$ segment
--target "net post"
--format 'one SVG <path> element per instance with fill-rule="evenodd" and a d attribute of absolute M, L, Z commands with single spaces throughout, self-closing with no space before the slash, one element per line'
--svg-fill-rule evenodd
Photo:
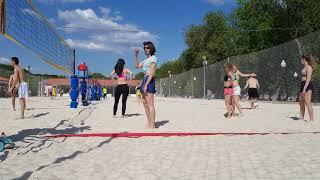
<path fill-rule="evenodd" d="M 75 49 L 73 49 L 73 75 L 77 74 L 76 73 L 76 65 L 75 61 L 76 59 L 75 54 L 76 56 Z"/>
<path fill-rule="evenodd" d="M 6 3 L 5 1 L 7 0 L 0 0 L 0 19 L 1 17 L 0 22 L 0 32 L 1 34 L 5 34 L 6 21 L 6 17 L 4 16 L 6 16 L 6 12 L 5 12 L 6 10 L 5 5 L 6 7 Z"/>

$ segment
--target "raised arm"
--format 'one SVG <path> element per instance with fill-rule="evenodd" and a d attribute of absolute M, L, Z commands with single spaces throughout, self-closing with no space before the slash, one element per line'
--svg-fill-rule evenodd
<path fill-rule="evenodd" d="M 256 74 L 254 73 L 249 74 L 245 74 L 241 72 L 238 70 L 237 73 L 240 77 L 245 77 L 256 76 Z"/>
<path fill-rule="evenodd" d="M 140 68 L 143 67 L 143 62 L 139 64 L 138 59 L 139 49 L 137 48 L 135 48 L 134 52 L 135 52 L 134 56 L 135 55 L 134 59 L 135 65 L 136 68 Z"/>

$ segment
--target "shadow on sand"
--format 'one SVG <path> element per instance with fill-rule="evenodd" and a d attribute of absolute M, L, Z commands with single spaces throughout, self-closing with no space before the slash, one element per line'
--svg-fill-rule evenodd
<path fill-rule="evenodd" d="M 160 127 L 165 125 L 165 124 L 169 123 L 169 120 L 162 120 L 164 121 L 159 121 L 155 123 L 155 127 L 157 128 L 161 128 Z"/>
<path fill-rule="evenodd" d="M 140 116 L 143 114 L 135 113 L 133 114 L 126 114 L 125 116 L 129 117 Z"/>
<path fill-rule="evenodd" d="M 108 143 L 109 143 L 116 137 L 110 137 L 110 138 L 100 143 L 96 146 L 91 148 L 86 151 L 77 151 L 73 153 L 70 155 L 58 158 L 55 161 L 50 164 L 45 165 L 41 166 L 34 171 L 30 171 L 26 172 L 20 177 L 15 179 L 19 180 L 23 180 L 28 179 L 32 176 L 32 174 L 45 168 L 49 167 L 53 165 L 59 164 L 69 160 L 71 160 L 82 154 L 89 153 L 91 151 L 101 147 Z"/>

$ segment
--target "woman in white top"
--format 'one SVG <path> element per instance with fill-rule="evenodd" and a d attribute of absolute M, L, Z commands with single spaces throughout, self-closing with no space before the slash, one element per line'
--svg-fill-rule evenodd
<path fill-rule="evenodd" d="M 301 59 L 301 63 L 305 66 L 304 67 L 302 71 L 302 78 L 300 90 L 300 98 L 299 96 L 300 103 L 299 101 L 300 107 L 300 115 L 301 113 L 300 119 L 303 120 L 304 120 L 305 110 L 305 106 L 307 107 L 309 115 L 310 121 L 314 121 L 313 113 L 313 109 L 311 101 L 312 97 L 313 87 L 312 81 L 311 81 L 313 69 L 314 57 L 310 54 L 305 54 L 307 55 L 303 55 Z"/>
<path fill-rule="evenodd" d="M 144 78 L 140 89 L 142 94 L 143 102 L 145 109 L 145 110 L 147 117 L 148 123 L 147 127 L 150 128 L 155 128 L 155 113 L 156 115 L 154 104 L 154 94 L 156 93 L 155 84 L 155 78 L 154 78 L 156 70 L 157 59 L 155 55 L 156 49 L 153 43 L 151 42 L 145 42 L 143 43 L 144 47 L 144 51 L 147 58 L 139 64 L 138 59 L 139 50 L 137 47 L 135 50 L 135 64 L 136 68 L 143 68 L 144 74 Z"/>

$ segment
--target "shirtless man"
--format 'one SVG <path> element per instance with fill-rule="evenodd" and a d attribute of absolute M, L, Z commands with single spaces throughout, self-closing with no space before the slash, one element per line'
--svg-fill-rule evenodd
<path fill-rule="evenodd" d="M 13 78 L 11 86 L 9 90 L 9 92 L 13 93 L 18 92 L 19 99 L 21 107 L 21 119 L 24 119 L 24 114 L 26 107 L 26 103 L 25 98 L 29 97 L 28 96 L 28 86 L 26 82 L 25 81 L 25 75 L 23 70 L 20 66 L 19 68 L 19 59 L 16 57 L 12 57 L 11 60 L 11 65 L 13 66 L 14 70 Z"/>
<path fill-rule="evenodd" d="M 255 77 L 251 76 L 250 76 L 248 80 L 247 79 L 245 87 L 244 89 L 250 88 L 248 89 L 249 101 L 250 101 L 251 109 L 255 108 L 254 103 L 257 102 L 258 98 L 259 98 L 258 89 L 260 89 L 260 86 L 258 81 Z"/>

